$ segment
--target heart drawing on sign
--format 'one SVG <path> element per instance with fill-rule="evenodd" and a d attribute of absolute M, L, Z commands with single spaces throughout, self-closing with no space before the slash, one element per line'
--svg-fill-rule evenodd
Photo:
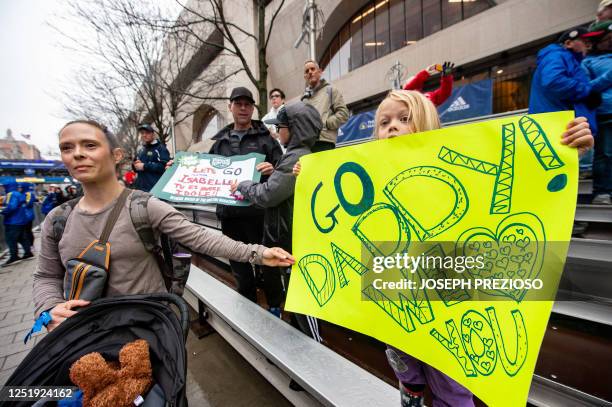
<path fill-rule="evenodd" d="M 531 213 L 518 213 L 506 217 L 499 223 L 495 232 L 483 227 L 469 229 L 462 233 L 456 243 L 456 248 L 455 252 L 457 256 L 483 256 L 484 268 L 473 268 L 466 270 L 472 278 L 485 279 L 533 279 L 537 277 L 541 270 L 543 264 L 546 240 L 543 224 L 537 216 Z M 508 297 L 518 302 L 522 301 L 528 289 L 478 289 L 487 295 Z"/>

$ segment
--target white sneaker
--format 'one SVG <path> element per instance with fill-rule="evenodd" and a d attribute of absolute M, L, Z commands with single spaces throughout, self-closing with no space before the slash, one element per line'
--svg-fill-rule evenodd
<path fill-rule="evenodd" d="M 598 194 L 593 198 L 592 203 L 593 204 L 606 205 L 612 205 L 612 202 L 610 194 Z"/>

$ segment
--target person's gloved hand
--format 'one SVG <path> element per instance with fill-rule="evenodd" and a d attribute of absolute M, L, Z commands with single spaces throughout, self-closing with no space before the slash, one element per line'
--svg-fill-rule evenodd
<path fill-rule="evenodd" d="M 454 63 L 450 61 L 447 61 L 443 63 L 442 68 L 442 76 L 447 76 L 452 74 L 455 65 Z"/>
<path fill-rule="evenodd" d="M 588 108 L 592 110 L 596 109 L 602 102 L 602 98 L 601 93 L 593 91 L 591 91 L 591 93 L 584 99 L 584 103 L 587 107 Z"/>

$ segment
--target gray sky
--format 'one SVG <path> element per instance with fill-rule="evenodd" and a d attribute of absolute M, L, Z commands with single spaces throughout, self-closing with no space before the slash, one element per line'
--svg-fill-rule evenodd
<path fill-rule="evenodd" d="M 82 38 L 88 32 L 68 17 L 68 7 L 64 0 L 0 0 L 0 137 L 5 137 L 7 127 L 11 128 L 14 134 L 31 134 L 31 140 L 44 155 L 50 148 L 57 151 L 57 132 L 67 120 L 61 101 L 62 91 L 66 91 L 72 73 L 88 63 L 82 56 L 59 46 L 58 43 L 69 43 L 49 23 L 72 36 Z M 168 13 L 177 15 L 180 8 L 175 0 L 155 0 L 155 4 L 165 7 Z"/>
<path fill-rule="evenodd" d="M 56 45 L 60 36 L 44 22 L 54 19 L 55 13 L 61 13 L 64 6 L 59 0 L 0 0 L 0 48 L 2 55 L 0 66 L 0 136 L 4 137 L 7 128 L 11 128 L 14 134 L 31 134 L 33 142 L 44 155 L 50 147 L 56 149 L 56 133 L 65 121 L 58 91 L 69 75 L 72 65 L 66 56 L 66 52 L 59 49 Z"/>

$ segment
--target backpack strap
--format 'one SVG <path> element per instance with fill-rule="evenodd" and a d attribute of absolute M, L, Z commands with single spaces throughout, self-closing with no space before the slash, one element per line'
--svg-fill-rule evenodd
<path fill-rule="evenodd" d="M 153 255 L 160 270 L 165 284 L 168 289 L 171 285 L 172 280 L 171 271 L 163 256 L 163 250 L 156 237 L 151 224 L 147 208 L 149 199 L 151 198 L 151 194 L 138 190 L 134 190 L 131 196 L 129 207 L 130 216 L 134 227 L 138 235 L 146 250 Z"/>
<path fill-rule="evenodd" d="M 149 199 L 152 198 L 150 194 L 146 192 L 138 190 L 134 190 L 132 193 L 129 205 L 129 211 L 132 223 L 142 242 L 146 250 L 152 253 L 158 244 L 150 221 L 147 208 Z"/>
<path fill-rule="evenodd" d="M 108 216 L 107 220 L 99 240 L 100 244 L 105 245 L 107 242 L 111 232 L 122 210 L 126 200 L 131 191 L 127 188 L 124 188 L 117 200 L 113 208 Z"/>
<path fill-rule="evenodd" d="M 69 216 L 72 211 L 80 201 L 81 197 L 77 197 L 64 203 L 59 206 L 60 210 L 55 214 L 52 220 L 52 231 L 54 240 L 58 245 L 62 238 L 66 223 Z"/>

